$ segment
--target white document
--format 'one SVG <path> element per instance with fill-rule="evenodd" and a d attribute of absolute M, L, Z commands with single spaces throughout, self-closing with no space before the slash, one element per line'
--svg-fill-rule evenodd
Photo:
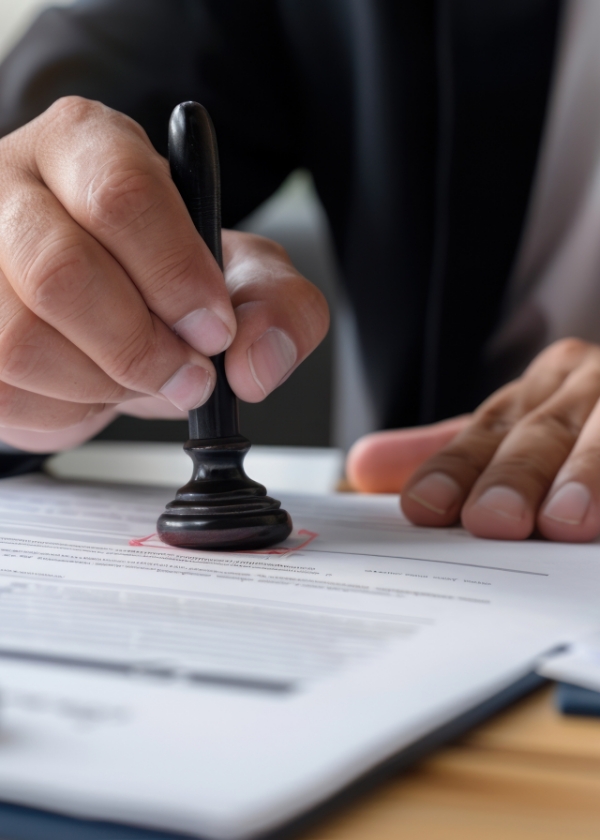
<path fill-rule="evenodd" d="M 600 590 L 600 547 L 479 541 L 456 529 L 437 531 L 413 528 L 401 516 L 396 498 L 359 496 L 285 497 L 296 527 L 285 548 L 273 552 L 221 553 L 195 552 L 165 547 L 153 535 L 155 519 L 173 493 L 164 489 L 59 482 L 40 475 L 0 482 L 0 799 L 88 818 L 109 820 L 215 838 L 249 838 L 282 824 L 323 801 L 363 773 L 533 670 L 540 655 L 594 627 Z"/>

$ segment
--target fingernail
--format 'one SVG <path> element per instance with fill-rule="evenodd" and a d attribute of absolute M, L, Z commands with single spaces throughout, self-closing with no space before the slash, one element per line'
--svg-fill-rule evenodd
<path fill-rule="evenodd" d="M 580 524 L 584 519 L 591 503 L 591 494 L 587 487 L 579 482 L 568 482 L 557 490 L 546 505 L 543 511 L 543 515 L 556 521 L 576 525 Z"/>
<path fill-rule="evenodd" d="M 199 366 L 188 363 L 183 365 L 165 384 L 160 390 L 161 394 L 174 405 L 181 410 L 188 411 L 198 407 L 204 403 L 212 391 L 212 377 L 207 370 Z"/>
<path fill-rule="evenodd" d="M 441 515 L 446 513 L 461 497 L 461 488 L 453 478 L 441 472 L 433 472 L 421 479 L 408 493 L 409 497 L 426 508 Z"/>
<path fill-rule="evenodd" d="M 208 356 L 212 356 L 224 351 L 231 344 L 232 336 L 222 319 L 212 311 L 206 308 L 201 308 L 191 312 L 178 321 L 173 328 L 175 332 L 196 350 Z"/>
<path fill-rule="evenodd" d="M 478 506 L 509 519 L 516 520 L 521 520 L 526 513 L 526 503 L 521 494 L 509 487 L 498 486 L 489 488 L 479 498 L 473 507 Z"/>
<path fill-rule="evenodd" d="M 292 369 L 297 359 L 297 349 L 288 334 L 277 328 L 270 328 L 249 348 L 248 353 L 249 366 L 254 379 L 263 392 L 265 396 L 275 389 Z"/>

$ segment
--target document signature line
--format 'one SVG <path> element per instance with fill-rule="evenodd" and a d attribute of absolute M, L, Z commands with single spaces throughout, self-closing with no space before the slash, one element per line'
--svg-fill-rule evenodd
<path fill-rule="evenodd" d="M 361 556 L 388 559 L 407 560 L 457 566 L 461 566 L 506 572 L 525 575 L 549 577 L 549 573 L 544 573 L 538 572 L 479 564 L 465 563 L 458 561 L 447 561 L 428 558 L 421 558 L 404 556 L 386 555 L 382 555 L 371 553 L 365 553 L 350 551 L 326 550 L 305 548 L 304 551 L 308 552 L 328 554 L 337 554 L 353 556 Z"/>

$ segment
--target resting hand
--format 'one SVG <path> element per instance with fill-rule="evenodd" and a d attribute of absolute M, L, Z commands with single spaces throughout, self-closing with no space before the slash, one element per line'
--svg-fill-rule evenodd
<path fill-rule="evenodd" d="M 216 375 L 209 357 L 227 349 L 226 368 L 231 387 L 244 400 L 259 401 L 285 379 L 322 339 L 328 327 L 328 309 L 320 292 L 297 273 L 281 247 L 267 240 L 241 233 L 224 232 L 225 279 L 196 230 L 170 177 L 167 162 L 156 153 L 142 129 L 134 121 L 95 102 L 73 97 L 58 101 L 40 117 L 0 141 L 0 440 L 32 451 L 48 451 L 74 445 L 91 436 L 120 412 L 149 416 L 186 417 L 185 412 L 204 403 L 213 390 Z"/>
<path fill-rule="evenodd" d="M 533 361 L 522 377 L 497 391 L 472 414 L 420 429 L 372 434 L 358 441 L 348 456 L 347 475 L 357 489 L 372 492 L 402 492 L 402 509 L 411 522 L 427 526 L 449 526 L 459 521 L 476 536 L 498 539 L 526 539 L 536 529 L 548 539 L 563 541 L 589 541 L 600 535 L 600 346 L 569 338 L 552 344 Z"/>

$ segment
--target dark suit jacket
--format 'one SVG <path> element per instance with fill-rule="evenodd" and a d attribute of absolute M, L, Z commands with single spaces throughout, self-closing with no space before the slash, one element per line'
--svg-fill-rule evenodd
<path fill-rule="evenodd" d="M 415 424 L 471 409 L 496 384 L 480 353 L 500 314 L 504 287 L 518 246 L 543 125 L 560 13 L 559 0 L 79 0 L 73 7 L 46 11 L 0 68 L 0 132 L 6 133 L 34 117 L 61 95 L 76 94 L 97 99 L 132 116 L 145 127 L 157 148 L 164 153 L 168 115 L 177 102 L 193 98 L 205 104 L 213 116 L 221 150 L 224 224 L 233 225 L 271 194 L 294 167 L 309 168 L 330 220 L 350 298 L 355 308 L 370 383 L 382 426 Z"/>

